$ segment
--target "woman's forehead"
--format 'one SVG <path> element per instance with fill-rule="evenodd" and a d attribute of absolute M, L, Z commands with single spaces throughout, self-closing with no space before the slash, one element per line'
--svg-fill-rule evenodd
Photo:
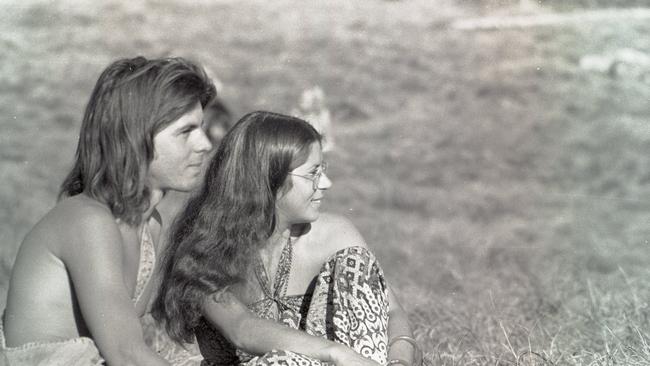
<path fill-rule="evenodd" d="M 322 161 L 322 148 L 319 142 L 315 142 L 310 145 L 308 149 L 305 149 L 308 154 L 300 154 L 303 156 L 298 157 L 297 161 L 302 162 L 296 168 L 305 167 L 310 167 L 316 165 L 320 165 Z"/>

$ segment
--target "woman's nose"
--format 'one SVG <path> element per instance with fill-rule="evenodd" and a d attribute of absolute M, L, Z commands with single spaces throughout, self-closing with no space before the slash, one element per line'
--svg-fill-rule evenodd
<path fill-rule="evenodd" d="M 322 174 L 319 181 L 318 188 L 321 189 L 328 189 L 332 186 L 332 182 L 329 178 L 325 173 L 322 173 Z"/>

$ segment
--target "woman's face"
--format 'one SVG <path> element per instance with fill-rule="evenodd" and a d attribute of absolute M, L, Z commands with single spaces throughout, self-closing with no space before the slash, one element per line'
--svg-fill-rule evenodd
<path fill-rule="evenodd" d="M 285 191 L 280 189 L 276 205 L 279 223 L 289 225 L 313 222 L 319 217 L 319 210 L 324 194 L 324 190 L 330 188 L 332 183 L 323 170 L 323 160 L 322 149 L 320 143 L 316 142 L 311 145 L 309 154 L 307 160 L 301 165 L 290 172 L 285 185 L 287 185 L 290 179 L 292 187 Z M 320 180 L 318 177 L 320 173 Z"/>

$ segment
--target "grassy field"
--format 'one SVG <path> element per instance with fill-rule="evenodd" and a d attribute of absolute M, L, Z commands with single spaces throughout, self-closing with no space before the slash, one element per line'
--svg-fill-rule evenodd
<path fill-rule="evenodd" d="M 346 215 L 358 226 L 383 263 L 389 280 L 409 313 L 428 362 L 437 365 L 650 365 L 650 174 L 650 86 L 639 78 L 587 72 L 578 65 L 584 55 L 605 53 L 628 47 L 650 54 L 649 21 L 578 22 L 561 26 L 485 31 L 458 31 L 449 26 L 456 20 L 476 16 L 517 14 L 523 10 L 513 1 L 482 0 L 328 1 L 147 1 L 141 6 L 113 0 L 96 5 L 80 1 L 2 2 L 0 14 L 0 121 L 0 176 L 4 185 L 0 190 L 0 288 L 4 289 L 17 247 L 28 229 L 54 204 L 58 185 L 70 166 L 84 104 L 100 71 L 113 59 L 140 54 L 148 56 L 180 55 L 200 61 L 226 85 L 222 94 L 238 116 L 250 110 L 263 109 L 289 113 L 303 90 L 318 84 L 325 91 L 336 131 L 337 149 L 329 155 L 333 185 L 325 209 Z M 553 1 L 526 12 L 562 12 L 610 6 L 645 5 L 640 1 Z"/>

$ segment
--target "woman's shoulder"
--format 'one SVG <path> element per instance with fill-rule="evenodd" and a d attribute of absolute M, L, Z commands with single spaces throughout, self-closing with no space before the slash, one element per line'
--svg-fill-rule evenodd
<path fill-rule="evenodd" d="M 361 234 L 351 221 L 347 218 L 341 215 L 330 213 L 322 213 L 317 221 L 312 223 L 313 237 L 328 253 L 333 253 L 346 248 L 355 246 L 368 247 Z"/>

